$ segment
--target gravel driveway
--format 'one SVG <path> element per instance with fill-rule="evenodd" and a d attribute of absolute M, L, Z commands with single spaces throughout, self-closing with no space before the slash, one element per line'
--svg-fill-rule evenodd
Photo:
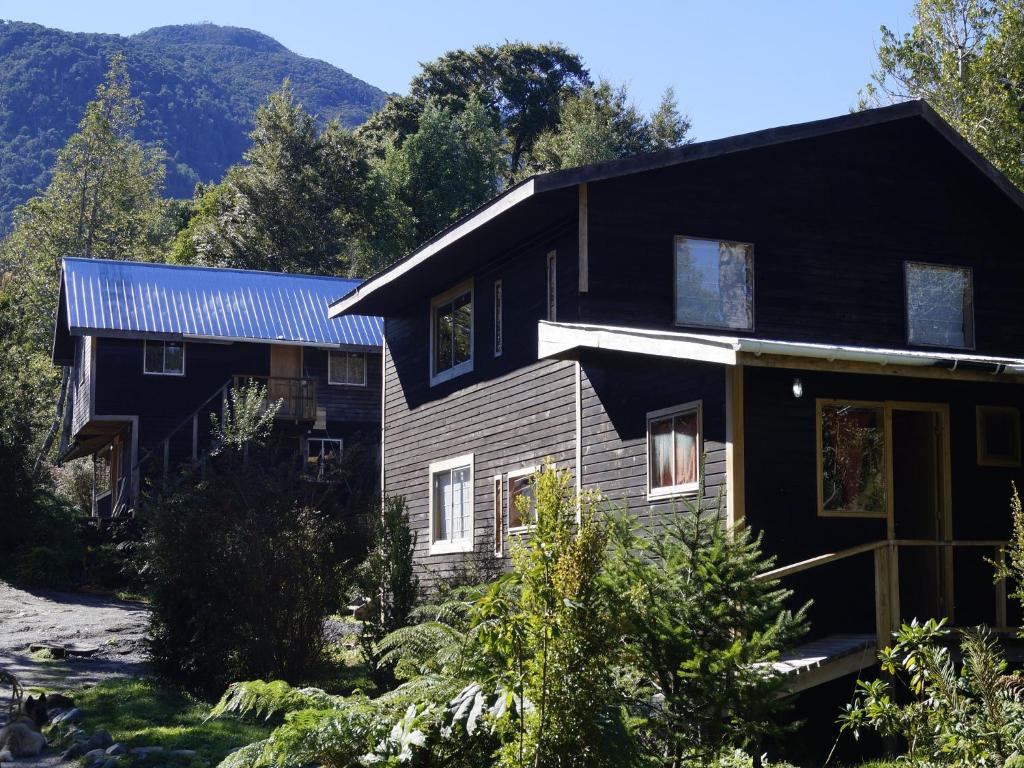
<path fill-rule="evenodd" d="M 147 674 L 145 659 L 145 637 L 148 614 L 144 605 L 95 596 L 44 591 L 27 592 L 0 581 L 0 668 L 12 672 L 24 685 L 36 685 L 59 690 L 93 684 L 114 676 L 138 676 Z M 29 645 L 37 642 L 97 649 L 90 657 L 38 662 L 30 653 Z"/>

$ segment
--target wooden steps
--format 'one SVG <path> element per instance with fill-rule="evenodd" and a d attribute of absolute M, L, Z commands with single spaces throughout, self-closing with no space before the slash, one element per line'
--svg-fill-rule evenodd
<path fill-rule="evenodd" d="M 786 693 L 794 693 L 814 687 L 865 668 L 873 666 L 877 663 L 877 643 L 875 635 L 861 634 L 834 634 L 804 644 L 782 654 L 778 660 L 770 664 L 774 671 L 787 677 Z"/>

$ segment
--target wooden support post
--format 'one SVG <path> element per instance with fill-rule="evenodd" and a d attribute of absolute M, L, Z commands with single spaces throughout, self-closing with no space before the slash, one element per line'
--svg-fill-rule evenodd
<path fill-rule="evenodd" d="M 875 601 L 877 644 L 879 651 L 889 645 L 893 628 L 891 624 L 891 615 L 889 601 L 889 573 L 890 551 L 888 546 L 883 546 L 874 550 Z"/>
<path fill-rule="evenodd" d="M 998 578 L 995 584 L 996 601 L 995 610 L 995 625 L 998 630 L 1002 630 L 1008 628 L 1007 607 L 1007 586 L 1005 578 Z M 995 549 L 995 561 L 1001 567 L 1005 566 L 1005 550 L 1001 545 Z"/>
<path fill-rule="evenodd" d="M 745 512 L 744 420 L 744 368 L 740 365 L 725 367 L 726 385 L 726 485 L 727 525 L 730 530 L 739 530 L 744 526 Z"/>

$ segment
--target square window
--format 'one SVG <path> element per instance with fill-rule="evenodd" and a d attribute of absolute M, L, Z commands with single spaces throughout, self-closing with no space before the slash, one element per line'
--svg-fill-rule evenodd
<path fill-rule="evenodd" d="M 510 531 L 524 530 L 535 524 L 537 515 L 535 487 L 534 480 L 539 467 L 530 467 L 508 473 L 508 490 L 507 509 L 508 527 Z"/>
<path fill-rule="evenodd" d="M 340 479 L 341 464 L 343 452 L 343 443 L 341 439 L 329 438 L 307 438 L 306 473 L 309 478 L 322 482 L 331 482 Z"/>
<path fill-rule="evenodd" d="M 429 469 L 430 483 L 430 498 L 431 552 L 436 553 L 451 551 L 471 551 L 473 544 L 473 482 L 472 455 L 432 464 Z"/>
<path fill-rule="evenodd" d="M 365 352 L 335 351 L 330 351 L 328 355 L 328 382 L 333 385 L 366 386 L 366 370 L 367 364 Z"/>
<path fill-rule="evenodd" d="M 466 283 L 434 299 L 431 304 L 431 383 L 435 384 L 471 370 L 473 366 L 472 354 L 473 348 L 473 285 Z"/>
<path fill-rule="evenodd" d="M 741 330 L 753 330 L 753 248 L 752 244 L 684 237 L 675 237 L 675 322 L 679 325 Z"/>
<path fill-rule="evenodd" d="M 887 518 L 885 410 L 884 404 L 828 401 L 817 401 L 818 414 L 817 425 L 819 473 L 819 515 L 845 515 Z"/>
<path fill-rule="evenodd" d="M 908 262 L 905 266 L 908 343 L 914 345 L 960 348 L 974 348 L 973 295 L 972 273 L 970 269 L 931 264 Z"/>
<path fill-rule="evenodd" d="M 698 489 L 701 442 L 700 425 L 700 406 L 698 402 L 650 413 L 647 420 L 648 450 L 648 497 L 671 496 L 694 491 Z"/>
<path fill-rule="evenodd" d="M 979 465 L 986 466 L 1017 467 L 1021 466 L 1020 411 L 1015 407 L 978 406 L 976 410 L 977 428 L 977 461 Z"/>
<path fill-rule="evenodd" d="M 177 341 L 159 341 L 145 340 L 144 345 L 144 374 L 184 376 L 185 371 L 185 346 L 183 342 Z"/>

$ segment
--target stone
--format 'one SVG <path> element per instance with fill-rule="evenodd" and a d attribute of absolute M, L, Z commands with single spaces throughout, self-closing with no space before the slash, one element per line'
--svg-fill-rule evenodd
<path fill-rule="evenodd" d="M 101 763 L 102 768 L 116 768 L 119 763 L 119 758 L 115 756 L 109 757 Z"/>
<path fill-rule="evenodd" d="M 85 742 L 89 740 L 89 735 L 85 731 L 80 728 L 74 728 L 67 733 L 67 737 L 76 742 Z"/>
<path fill-rule="evenodd" d="M 105 750 L 114 744 L 112 736 L 105 730 L 101 729 L 97 729 L 88 740 L 87 746 L 91 748 Z"/>
<path fill-rule="evenodd" d="M 106 755 L 104 749 L 97 748 L 88 751 L 84 753 L 83 758 L 87 761 L 94 761 L 100 758 L 105 759 Z"/>
<path fill-rule="evenodd" d="M 83 750 L 81 744 L 75 744 L 66 750 L 61 757 L 61 761 L 64 762 L 76 759 L 82 756 Z"/>
<path fill-rule="evenodd" d="M 130 754 L 142 757 L 146 757 L 152 754 L 163 753 L 163 747 L 157 746 L 149 746 L 147 747 L 138 747 L 132 748 L 129 752 Z"/>
<path fill-rule="evenodd" d="M 197 751 L 190 749 L 176 749 L 170 751 L 169 754 L 174 756 L 191 758 L 197 756 Z"/>
<path fill-rule="evenodd" d="M 106 754 L 110 756 L 119 756 L 127 754 L 128 750 L 123 744 L 119 743 L 115 743 L 106 749 Z"/>
<path fill-rule="evenodd" d="M 53 722 L 55 724 L 69 725 L 79 723 L 84 719 L 84 713 L 78 708 L 73 708 L 59 715 Z"/>

